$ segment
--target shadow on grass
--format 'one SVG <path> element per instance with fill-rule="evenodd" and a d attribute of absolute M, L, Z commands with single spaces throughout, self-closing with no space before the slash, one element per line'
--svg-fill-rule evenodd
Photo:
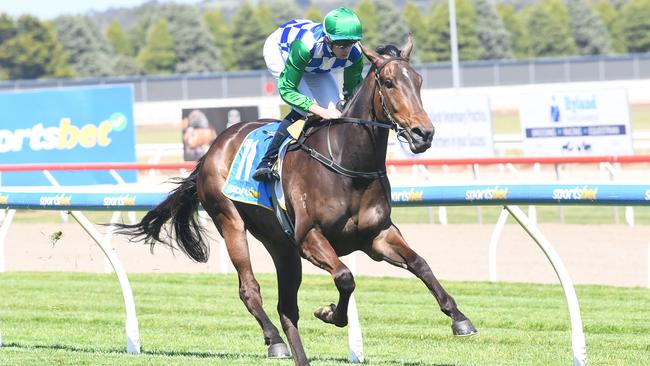
<path fill-rule="evenodd" d="M 389 365 L 412 366 L 460 366 L 465 364 L 458 364 L 436 363 L 425 362 L 419 361 L 408 361 L 400 360 L 384 359 L 382 360 L 373 359 L 369 360 L 365 360 L 362 364 L 383 365 Z M 309 357 L 310 361 L 319 361 L 334 362 L 340 364 L 349 364 L 348 358 L 338 357 L 320 357 L 317 356 L 313 357 Z"/>
<path fill-rule="evenodd" d="M 152 351 L 142 350 L 140 354 L 153 356 L 180 357 L 210 358 L 221 359 L 253 359 L 261 361 L 266 360 L 266 356 L 262 354 L 242 353 L 210 352 L 176 351 Z M 56 350 L 94 354 L 100 353 L 107 354 L 127 355 L 124 348 L 105 348 L 99 349 L 78 347 L 69 345 L 55 344 L 46 345 L 40 344 L 24 344 L 12 342 L 4 344 L 3 348 L 37 349 Z M 421 366 L 459 366 L 462 364 L 450 364 L 432 363 L 419 361 L 411 362 L 413 361 L 393 360 L 389 359 L 381 360 L 374 359 L 371 361 L 366 360 L 363 364 L 384 365 Z M 345 364 L 349 363 L 349 359 L 342 357 L 317 357 L 310 357 L 310 361 L 318 361 L 331 362 L 341 364 Z"/>
<path fill-rule="evenodd" d="M 262 354 L 240 353 L 212 352 L 172 351 L 150 351 L 143 349 L 140 354 L 142 355 L 176 357 L 175 356 L 187 357 L 206 358 L 229 359 L 249 358 L 262 360 L 267 358 Z M 39 344 L 34 345 L 17 343 L 3 343 L 3 348 L 39 349 L 60 350 L 72 352 L 89 353 L 101 353 L 106 354 L 106 353 L 126 355 L 124 348 L 85 348 L 68 345 L 54 344 L 47 345 Z"/>

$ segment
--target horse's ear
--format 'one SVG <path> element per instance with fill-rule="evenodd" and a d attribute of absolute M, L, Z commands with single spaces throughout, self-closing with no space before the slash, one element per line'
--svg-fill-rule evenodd
<path fill-rule="evenodd" d="M 401 51 L 401 57 L 404 59 L 409 60 L 411 52 L 413 48 L 412 34 L 413 33 L 409 32 L 407 40 Z"/>
<path fill-rule="evenodd" d="M 380 54 L 378 53 L 369 48 L 365 47 L 362 43 L 359 44 L 363 53 L 368 59 L 370 61 L 377 67 L 380 65 L 380 61 L 382 58 Z"/>

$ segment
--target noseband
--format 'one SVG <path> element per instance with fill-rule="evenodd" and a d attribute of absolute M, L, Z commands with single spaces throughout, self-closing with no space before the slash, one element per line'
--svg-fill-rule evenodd
<path fill-rule="evenodd" d="M 385 85 L 381 82 L 380 73 L 386 65 L 394 61 L 403 61 L 408 63 L 408 60 L 400 57 L 396 57 L 387 60 L 382 64 L 374 70 L 376 86 L 378 90 L 380 98 L 380 102 L 383 114 L 388 118 L 391 128 L 395 130 L 398 137 L 406 138 L 402 136 L 408 133 L 404 128 L 399 125 L 388 108 L 386 102 L 384 94 L 381 87 Z M 378 121 L 374 108 L 372 108 L 372 120 Z"/>

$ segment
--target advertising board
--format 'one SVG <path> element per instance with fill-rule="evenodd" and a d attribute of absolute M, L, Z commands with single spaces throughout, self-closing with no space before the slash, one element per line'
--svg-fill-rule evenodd
<path fill-rule="evenodd" d="M 183 145 L 183 157 L 185 161 L 193 161 L 197 160 L 206 153 L 209 147 L 216 137 L 228 127 L 243 121 L 256 121 L 259 117 L 259 106 L 228 106 L 226 107 L 186 108 L 182 109 L 182 120 L 181 124 Z"/>
<path fill-rule="evenodd" d="M 430 117 L 435 130 L 431 148 L 420 154 L 412 154 L 406 142 L 399 142 L 393 136 L 389 158 L 394 159 L 428 159 L 478 157 L 493 157 L 494 153 L 491 113 L 488 96 L 457 96 L 438 96 L 429 98 L 423 101 L 424 108 Z"/>
<path fill-rule="evenodd" d="M 136 162 L 135 143 L 135 124 L 133 118 L 133 93 L 132 86 L 122 86 L 83 87 L 25 91 L 0 93 L 0 164 L 131 162 Z M 60 185 L 115 184 L 115 179 L 106 171 L 52 171 L 51 173 Z M 42 172 L 13 172 L 1 174 L 0 184 L 4 186 L 22 186 L 51 185 Z M 127 182 L 135 182 L 137 178 L 136 171 L 119 171 L 120 176 Z"/>
<path fill-rule="evenodd" d="M 592 155 L 628 155 L 633 154 L 629 107 L 625 90 L 614 89 L 567 92 L 550 92 L 527 94 L 521 95 L 520 116 L 525 156 L 569 156 Z"/>

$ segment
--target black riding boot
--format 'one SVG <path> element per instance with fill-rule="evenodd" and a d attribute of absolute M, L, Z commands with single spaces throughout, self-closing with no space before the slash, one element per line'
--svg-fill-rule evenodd
<path fill-rule="evenodd" d="M 267 150 L 252 176 L 253 179 L 257 181 L 269 181 L 276 179 L 273 174 L 272 168 L 278 156 L 280 145 L 288 134 L 287 128 L 295 121 L 291 118 L 292 112 L 285 119 L 281 121 L 272 141 Z"/>

